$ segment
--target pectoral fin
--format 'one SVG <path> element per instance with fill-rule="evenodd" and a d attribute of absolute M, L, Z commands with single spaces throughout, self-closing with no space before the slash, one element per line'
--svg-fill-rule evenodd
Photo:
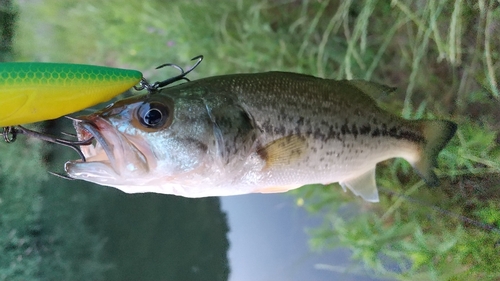
<path fill-rule="evenodd" d="M 269 168 L 273 166 L 285 166 L 290 164 L 301 159 L 305 154 L 307 146 L 306 140 L 300 137 L 295 135 L 284 137 L 271 142 L 264 147 L 258 150 L 257 152 L 262 159 L 266 161 L 266 165 L 265 168 Z"/>
<path fill-rule="evenodd" d="M 378 190 L 376 185 L 375 174 L 375 167 L 357 177 L 341 182 L 340 183 L 345 192 L 347 186 L 355 195 L 360 196 L 365 200 L 369 202 L 379 202 Z"/>

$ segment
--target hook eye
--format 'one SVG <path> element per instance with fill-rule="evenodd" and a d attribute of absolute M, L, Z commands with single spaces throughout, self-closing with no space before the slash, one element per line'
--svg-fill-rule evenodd
<path fill-rule="evenodd" d="M 10 143 L 14 142 L 17 138 L 17 131 L 13 128 L 15 127 L 3 127 L 3 136 L 4 140 L 6 143 Z"/>

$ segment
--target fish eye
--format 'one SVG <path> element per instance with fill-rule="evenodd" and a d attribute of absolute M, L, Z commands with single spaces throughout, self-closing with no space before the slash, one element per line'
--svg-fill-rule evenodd
<path fill-rule="evenodd" d="M 171 118 L 171 114 L 170 110 L 168 106 L 160 102 L 154 101 L 146 102 L 142 104 L 139 108 L 137 112 L 137 117 L 141 125 L 147 128 L 153 129 L 160 128 L 164 127 Z"/>

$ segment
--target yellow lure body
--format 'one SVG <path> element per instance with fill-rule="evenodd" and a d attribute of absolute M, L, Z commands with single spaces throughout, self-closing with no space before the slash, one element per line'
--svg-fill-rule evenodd
<path fill-rule="evenodd" d="M 54 63 L 42 63 L 22 62 L 20 63 L 0 63 L 0 127 L 13 126 L 22 124 L 54 119 L 95 105 L 109 100 L 138 84 L 142 77 L 142 72 L 131 70 L 90 65 Z"/>

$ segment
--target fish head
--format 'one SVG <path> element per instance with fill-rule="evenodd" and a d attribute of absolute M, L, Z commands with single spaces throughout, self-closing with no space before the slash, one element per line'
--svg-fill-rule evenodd
<path fill-rule="evenodd" d="M 77 160 L 68 161 L 65 165 L 65 169 L 69 177 L 115 187 L 129 193 L 145 192 L 176 193 L 172 191 L 151 190 L 151 186 L 159 186 L 166 182 L 176 182 L 176 176 L 189 177 L 189 174 L 207 165 L 206 159 L 212 149 L 213 137 L 213 125 L 211 121 L 204 101 L 195 95 L 175 96 L 159 92 L 151 94 L 137 96 L 119 101 L 96 113 L 78 118 L 74 125 L 79 140 L 85 140 L 93 137 L 95 141 L 92 145 L 81 146 L 81 150 L 87 161 Z"/>

